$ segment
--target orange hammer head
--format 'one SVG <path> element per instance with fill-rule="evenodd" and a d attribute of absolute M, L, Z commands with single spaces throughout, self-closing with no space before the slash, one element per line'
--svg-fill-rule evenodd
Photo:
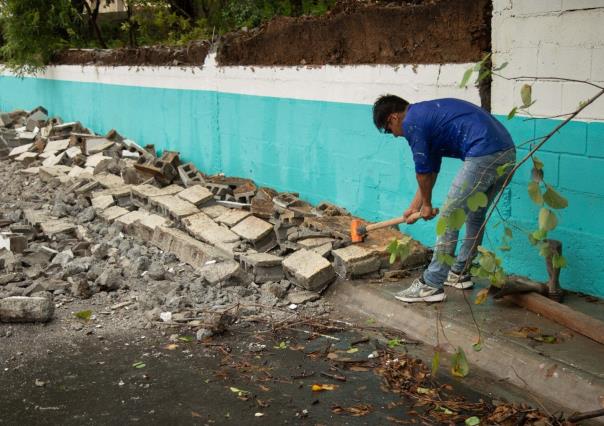
<path fill-rule="evenodd" d="M 362 224 L 360 220 L 356 219 L 351 220 L 350 228 L 351 240 L 353 243 L 362 242 L 366 233 L 366 227 Z"/>

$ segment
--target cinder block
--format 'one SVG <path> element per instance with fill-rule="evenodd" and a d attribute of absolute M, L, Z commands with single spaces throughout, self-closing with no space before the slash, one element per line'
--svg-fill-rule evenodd
<path fill-rule="evenodd" d="M 590 156 L 600 157 L 604 158 L 604 122 L 589 122 L 587 129 L 587 155 Z"/>
<path fill-rule="evenodd" d="M 161 195 L 163 196 L 151 197 L 149 200 L 148 204 L 151 208 L 172 219 L 177 222 L 187 216 L 189 216 L 199 212 L 199 210 L 192 204 L 184 200 L 172 195 Z"/>
<path fill-rule="evenodd" d="M 590 65 L 592 51 L 590 47 L 570 46 L 561 46 L 557 43 L 544 43 L 539 47 L 538 56 L 537 75 L 546 77 L 552 76 L 582 80 L 586 80 L 590 78 L 591 70 Z"/>
<path fill-rule="evenodd" d="M 604 47 L 598 47 L 592 49 L 591 74 L 591 81 L 598 82 L 604 82 Z"/>
<path fill-rule="evenodd" d="M 273 225 L 254 216 L 250 216 L 245 219 L 233 227 L 232 231 L 244 239 L 249 241 L 256 242 L 265 237 L 273 231 Z"/>
<path fill-rule="evenodd" d="M 115 205 L 115 201 L 112 195 L 100 195 L 92 198 L 91 201 L 92 207 L 99 210 L 104 210 L 114 205 Z"/>
<path fill-rule="evenodd" d="M 115 222 L 123 225 L 124 229 L 128 230 L 136 222 L 143 219 L 148 216 L 149 216 L 149 212 L 144 210 L 140 209 L 138 210 L 132 211 L 124 215 L 117 218 Z"/>
<path fill-rule="evenodd" d="M 170 185 L 163 188 L 158 188 L 154 186 L 147 184 L 142 184 L 131 187 L 132 196 L 132 200 L 134 204 L 140 207 L 146 207 L 150 198 L 159 196 L 170 195 L 175 195 L 183 191 L 185 189 L 177 185 Z"/>
<path fill-rule="evenodd" d="M 127 230 L 129 232 L 136 236 L 144 241 L 151 241 L 154 232 L 156 228 L 161 227 L 166 227 L 170 225 L 170 221 L 166 218 L 155 214 L 149 214 L 149 215 L 135 221 Z"/>
<path fill-rule="evenodd" d="M 509 121 L 505 115 L 499 115 L 495 117 L 501 122 L 511 135 L 516 145 L 520 145 L 535 138 L 535 120 L 527 120 L 526 117 L 514 117 Z"/>
<path fill-rule="evenodd" d="M 301 249 L 287 257 L 283 262 L 283 268 L 287 277 L 296 285 L 310 291 L 320 291 L 333 281 L 336 275 L 330 262 L 323 257 L 316 253 L 305 249 Z"/>
<path fill-rule="evenodd" d="M 566 82 L 562 84 L 563 88 L 562 90 L 563 110 L 569 113 L 574 111 L 579 107 L 581 103 L 586 101 L 598 93 L 600 89 L 581 83 L 576 83 Z M 583 119 L 595 119 L 604 120 L 604 100 L 598 99 L 590 105 L 585 108 L 574 120 Z"/>
<path fill-rule="evenodd" d="M 603 38 L 602 37 L 602 22 L 604 22 L 604 8 L 590 10 L 581 10 L 563 14 L 558 18 L 556 31 L 553 33 L 557 41 L 563 44 L 574 46 L 593 47 L 602 47 Z"/>
<path fill-rule="evenodd" d="M 585 154 L 587 141 L 587 123 L 578 121 L 571 121 L 563 127 L 549 140 L 544 145 L 540 150 L 552 152 L 578 154 Z M 542 137 L 547 135 L 557 126 L 561 123 L 561 120 L 545 119 L 536 119 L 535 130 L 536 137 Z"/>
<path fill-rule="evenodd" d="M 198 184 L 187 187 L 185 190 L 177 194 L 178 197 L 198 207 L 208 202 L 213 199 L 213 195 L 208 189 L 201 185 Z"/>
<path fill-rule="evenodd" d="M 111 173 L 105 172 L 94 175 L 93 180 L 97 181 L 103 188 L 108 188 L 123 187 L 125 184 L 121 177 Z"/>
<path fill-rule="evenodd" d="M 122 216 L 128 213 L 128 210 L 118 206 L 111 206 L 99 213 L 99 216 L 105 221 L 111 223 L 121 216 Z"/>
<path fill-rule="evenodd" d="M 350 245 L 350 246 L 332 251 L 334 258 L 334 267 L 340 277 L 354 278 L 378 271 L 381 265 L 381 261 L 379 257 L 376 253 L 358 246 L 356 245 Z"/>
<path fill-rule="evenodd" d="M 223 224 L 230 227 L 234 226 L 251 215 L 251 213 L 247 211 L 235 209 L 231 209 L 223 214 L 216 218 L 216 222 Z"/>
<path fill-rule="evenodd" d="M 528 82 L 532 87 L 532 99 L 536 101 L 528 110 L 531 114 L 539 116 L 554 116 L 567 112 L 562 110 L 562 86 L 559 82 L 537 81 L 535 82 Z M 522 105 L 521 94 L 521 86 L 526 83 L 524 82 L 517 81 L 514 88 L 515 106 Z"/>
<path fill-rule="evenodd" d="M 48 322 L 53 317 L 55 305 L 51 299 L 44 297 L 31 297 L 13 296 L 0 299 L 0 322 Z"/>
<path fill-rule="evenodd" d="M 253 254 L 240 255 L 240 263 L 245 271 L 252 275 L 254 282 L 259 283 L 263 283 L 271 281 L 280 281 L 284 276 L 282 264 L 283 260 L 281 257 L 265 253 L 253 253 Z"/>
<path fill-rule="evenodd" d="M 194 237 L 213 245 L 218 245 L 222 243 L 234 243 L 239 241 L 239 237 L 226 227 L 221 226 L 216 223 L 208 216 L 201 212 L 184 218 L 182 222 L 186 230 Z"/>
<path fill-rule="evenodd" d="M 230 209 L 221 205 L 217 204 L 213 205 L 211 205 L 203 207 L 200 208 L 201 212 L 202 212 L 211 218 L 214 219 L 229 211 L 230 211 Z"/>
<path fill-rule="evenodd" d="M 554 12 L 559 12 L 562 8 L 562 0 L 530 0 L 528 1 L 517 1 L 513 2 L 513 12 L 517 15 L 539 15 L 546 14 Z"/>
<path fill-rule="evenodd" d="M 604 195 L 604 185 L 599 184 L 604 181 L 604 159 L 594 158 L 590 158 L 582 156 L 564 154 L 560 156 L 560 188 L 593 194 Z"/>

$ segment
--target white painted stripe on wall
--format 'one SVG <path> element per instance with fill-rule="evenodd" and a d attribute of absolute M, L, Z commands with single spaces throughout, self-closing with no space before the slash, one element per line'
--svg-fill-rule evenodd
<path fill-rule="evenodd" d="M 276 67 L 238 66 L 218 67 L 214 54 L 209 54 L 203 67 L 106 67 L 67 65 L 49 67 L 35 77 L 57 80 L 159 88 L 217 91 L 225 93 L 361 104 L 372 104 L 377 96 L 387 93 L 397 94 L 412 102 L 443 97 L 456 97 L 480 104 L 479 92 L 476 87 L 459 88 L 458 84 L 469 64 L 415 65 L 372 65 Z M 5 70 L 3 75 L 11 75 Z"/>

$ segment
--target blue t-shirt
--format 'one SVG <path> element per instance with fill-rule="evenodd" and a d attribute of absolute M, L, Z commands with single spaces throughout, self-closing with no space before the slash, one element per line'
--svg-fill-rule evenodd
<path fill-rule="evenodd" d="M 435 172 L 439 173 L 442 157 L 460 158 L 484 156 L 512 148 L 514 144 L 510 135 L 501 123 L 490 114 L 481 108 L 469 102 L 451 98 L 445 98 L 416 103 L 409 105 L 402 126 L 404 134 L 412 150 L 416 173 L 420 174 Z"/>

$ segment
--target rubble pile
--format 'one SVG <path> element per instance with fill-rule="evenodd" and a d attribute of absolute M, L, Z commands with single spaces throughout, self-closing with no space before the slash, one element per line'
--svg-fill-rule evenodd
<path fill-rule="evenodd" d="M 337 278 L 380 277 L 390 268 L 404 269 L 425 262 L 427 252 L 418 244 L 403 265 L 389 265 L 386 247 L 391 239 L 403 236 L 394 229 L 381 229 L 361 244 L 351 245 L 348 233 L 351 217 L 347 211 L 327 202 L 314 206 L 302 200 L 294 193 L 280 193 L 270 188 L 258 187 L 250 179 L 204 174 L 191 163 L 182 163 L 178 152 L 164 150 L 159 156 L 152 145 L 142 146 L 112 130 L 102 137 L 77 122 L 64 123 L 59 117 L 50 117 L 42 106 L 30 111 L 0 112 L 0 172 L 3 197 L 0 203 L 0 321 L 49 321 L 55 308 L 73 300 L 90 298 L 113 304 L 128 303 L 142 311 L 149 325 L 155 322 L 183 323 L 199 327 L 198 335 L 205 337 L 224 327 L 225 312 L 233 315 L 232 307 L 236 305 L 238 315 L 263 315 L 268 307 L 284 314 L 300 305 L 323 313 L 328 308 L 319 295 Z"/>

